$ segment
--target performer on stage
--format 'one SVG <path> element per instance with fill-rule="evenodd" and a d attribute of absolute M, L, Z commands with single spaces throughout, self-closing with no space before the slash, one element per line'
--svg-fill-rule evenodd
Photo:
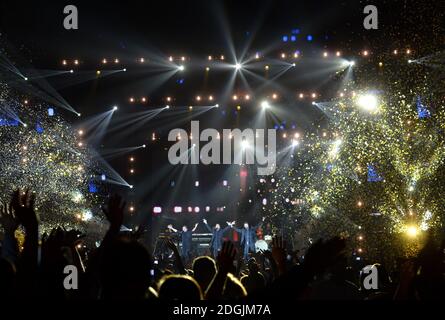
<path fill-rule="evenodd" d="M 187 226 L 184 225 L 182 228 L 182 231 L 179 231 L 172 226 L 171 224 L 167 226 L 169 230 L 170 230 L 181 235 L 181 240 L 182 246 L 181 255 L 184 260 L 184 261 L 188 261 L 190 258 L 190 254 L 192 243 L 192 236 L 193 232 L 197 229 L 198 223 L 197 222 L 192 230 L 188 230 Z"/>
<path fill-rule="evenodd" d="M 208 231 L 212 233 L 212 237 L 210 243 L 211 252 L 212 252 L 214 258 L 216 258 L 222 246 L 222 238 L 225 232 L 232 227 L 232 224 L 226 221 L 227 225 L 224 229 L 220 229 L 222 228 L 218 222 L 213 229 L 209 226 L 206 219 L 202 219 Z"/>
<path fill-rule="evenodd" d="M 238 228 L 234 227 L 234 228 L 237 232 L 241 234 L 241 238 L 240 243 L 243 249 L 243 257 L 245 261 L 248 261 L 249 256 L 249 252 L 255 252 L 256 231 L 262 224 L 263 221 L 264 223 L 265 217 L 263 217 L 262 222 L 261 222 L 257 225 L 252 227 L 246 222 L 244 223 L 243 228 Z M 234 220 L 233 225 L 235 222 Z"/>

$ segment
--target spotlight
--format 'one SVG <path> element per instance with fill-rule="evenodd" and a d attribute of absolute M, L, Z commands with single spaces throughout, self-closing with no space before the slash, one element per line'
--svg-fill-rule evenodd
<path fill-rule="evenodd" d="M 116 64 L 119 63 L 119 59 L 116 58 L 114 61 Z"/>
<path fill-rule="evenodd" d="M 74 60 L 74 64 L 77 65 L 79 64 L 79 62 L 76 58 L 76 60 Z"/>
<path fill-rule="evenodd" d="M 25 127 L 27 127 L 27 124 L 25 123 L 22 125 Z"/>
<path fill-rule="evenodd" d="M 28 81 L 28 78 L 26 77 L 23 78 L 25 79 L 23 80 Z"/>
<path fill-rule="evenodd" d="M 71 68 L 70 73 L 73 73 L 75 71 L 72 69 Z"/>
<path fill-rule="evenodd" d="M 266 65 L 265 68 L 265 70 L 269 70 L 269 65 Z"/>
<path fill-rule="evenodd" d="M 411 64 L 413 61 L 414 60 L 408 59 L 408 63 Z"/>
<path fill-rule="evenodd" d="M 270 106 L 269 102 L 267 101 L 262 101 L 261 103 L 261 107 L 264 109 L 268 109 Z"/>
<path fill-rule="evenodd" d="M 133 185 L 129 185 L 129 188 L 132 189 L 133 189 Z"/>
<path fill-rule="evenodd" d="M 125 68 L 122 70 L 125 72 L 128 70 Z"/>
<path fill-rule="evenodd" d="M 113 111 L 119 110 L 118 109 L 118 107 L 117 106 L 113 106 Z"/>
<path fill-rule="evenodd" d="M 81 117 L 81 113 L 77 113 L 77 116 L 80 117 Z"/>
<path fill-rule="evenodd" d="M 312 101 L 312 105 L 316 105 L 316 102 L 314 101 Z"/>
<path fill-rule="evenodd" d="M 339 51 L 337 51 L 336 54 L 337 57 L 341 56 L 341 52 Z"/>
<path fill-rule="evenodd" d="M 96 72 L 97 75 L 100 75 L 101 73 L 100 69 L 99 71 L 98 69 Z"/>
<path fill-rule="evenodd" d="M 215 107 L 218 108 L 219 108 L 219 104 L 216 104 Z"/>
<path fill-rule="evenodd" d="M 196 146 L 195 142 L 192 146 L 192 147 L 196 147 Z"/>
<path fill-rule="evenodd" d="M 144 144 L 143 143 L 142 148 L 146 148 L 146 144 Z"/>
<path fill-rule="evenodd" d="M 374 95 L 370 94 L 366 94 L 358 97 L 357 101 L 357 105 L 362 108 L 368 111 L 374 111 L 376 110 L 378 106 L 378 102 L 376 97 Z"/>
<path fill-rule="evenodd" d="M 300 93 L 299 96 L 300 99 L 304 98 L 304 94 L 302 93 Z"/>
<path fill-rule="evenodd" d="M 350 66 L 350 67 L 355 65 L 355 61 L 346 61 L 342 64 L 345 66 Z"/>
<path fill-rule="evenodd" d="M 145 59 L 144 58 L 140 58 L 139 62 L 140 60 L 140 63 L 144 63 L 145 61 Z"/>
<path fill-rule="evenodd" d="M 196 101 L 201 101 L 201 96 L 197 95 L 199 96 L 196 96 Z"/>
<path fill-rule="evenodd" d="M 238 70 L 239 70 L 243 67 L 242 66 L 240 63 L 236 63 L 235 65 L 235 69 Z"/>
<path fill-rule="evenodd" d="M 178 68 L 179 71 L 184 71 L 185 69 L 186 68 L 182 65 L 178 66 Z"/>
<path fill-rule="evenodd" d="M 171 107 L 168 105 L 166 105 L 165 109 L 169 109 Z"/>
<path fill-rule="evenodd" d="M 244 139 L 241 143 L 242 148 L 245 149 L 248 147 L 248 142 L 245 140 Z"/>
<path fill-rule="evenodd" d="M 328 52 L 324 52 L 323 55 L 324 58 L 328 57 Z"/>
<path fill-rule="evenodd" d="M 292 63 L 292 66 L 295 67 L 296 65 L 296 63 Z"/>
<path fill-rule="evenodd" d="M 104 64 L 108 63 L 107 62 L 107 59 L 103 59 L 102 62 Z"/>
<path fill-rule="evenodd" d="M 63 65 L 67 65 L 67 61 L 65 60 L 63 60 L 62 63 Z"/>
<path fill-rule="evenodd" d="M 409 226 L 407 227 L 406 228 L 406 232 L 408 236 L 412 237 L 416 237 L 418 234 L 418 228 L 415 226 Z"/>
<path fill-rule="evenodd" d="M 298 146 L 299 142 L 297 140 L 293 139 L 292 142 L 292 146 L 294 147 Z"/>

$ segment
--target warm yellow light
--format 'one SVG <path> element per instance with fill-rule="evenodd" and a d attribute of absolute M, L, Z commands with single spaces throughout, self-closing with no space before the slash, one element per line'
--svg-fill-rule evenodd
<path fill-rule="evenodd" d="M 412 237 L 416 237 L 418 235 L 419 231 L 417 227 L 412 225 L 413 226 L 409 226 L 406 228 L 406 232 L 408 236 Z"/>
<path fill-rule="evenodd" d="M 378 102 L 377 97 L 371 94 L 363 94 L 365 95 L 360 95 L 357 100 L 357 105 L 363 109 L 369 111 L 375 111 L 378 107 Z"/>

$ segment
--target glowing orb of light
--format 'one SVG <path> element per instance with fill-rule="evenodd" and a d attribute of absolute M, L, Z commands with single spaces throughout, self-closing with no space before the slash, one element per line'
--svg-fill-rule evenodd
<path fill-rule="evenodd" d="M 376 111 L 378 107 L 378 101 L 376 96 L 371 94 L 363 94 L 365 95 L 361 95 L 358 97 L 356 102 L 359 107 L 367 111 Z"/>

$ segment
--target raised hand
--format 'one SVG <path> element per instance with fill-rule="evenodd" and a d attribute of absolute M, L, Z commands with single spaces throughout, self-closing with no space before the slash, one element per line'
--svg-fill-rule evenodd
<path fill-rule="evenodd" d="M 168 224 L 170 225 L 167 225 L 167 228 L 171 230 L 173 228 L 172 224 Z"/>
<path fill-rule="evenodd" d="M 121 196 L 114 194 L 116 195 L 111 196 L 108 202 L 108 204 L 107 208 L 102 208 L 103 211 L 106 217 L 110 223 L 110 228 L 116 229 L 119 230 L 121 226 L 123 221 L 124 211 L 126 204 L 126 202 L 122 200 Z"/>
<path fill-rule="evenodd" d="M 203 223 L 206 224 L 207 224 L 207 220 L 205 219 L 203 219 Z"/>
<path fill-rule="evenodd" d="M 231 269 L 236 256 L 236 249 L 231 241 L 226 241 L 222 244 L 222 248 L 218 255 L 217 260 L 219 266 L 219 270 L 224 273 L 228 273 Z"/>
<path fill-rule="evenodd" d="M 5 231 L 5 233 L 13 234 L 17 228 L 19 224 L 18 220 L 13 213 L 12 204 L 8 205 L 3 203 L 0 206 L 0 222 L 3 227 Z"/>
<path fill-rule="evenodd" d="M 34 208 L 35 199 L 35 195 L 31 193 L 28 188 L 25 192 L 21 192 L 19 188 L 13 194 L 11 204 L 14 210 L 15 215 L 19 222 L 27 230 L 34 229 L 36 230 L 38 226 L 38 220 Z"/>
<path fill-rule="evenodd" d="M 271 255 L 277 265 L 279 273 L 281 274 L 285 272 L 286 258 L 287 255 L 286 250 L 286 243 L 281 236 L 277 236 L 273 238 L 272 243 L 272 248 Z"/>

